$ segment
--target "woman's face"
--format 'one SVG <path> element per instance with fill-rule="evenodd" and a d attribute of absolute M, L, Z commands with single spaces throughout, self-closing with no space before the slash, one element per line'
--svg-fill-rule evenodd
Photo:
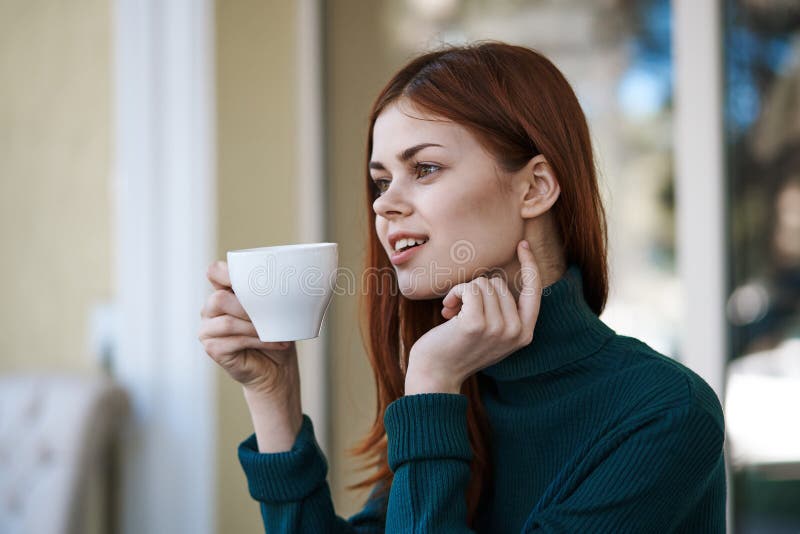
<path fill-rule="evenodd" d="M 502 186 L 500 181 L 510 179 L 501 173 L 492 157 L 465 128 L 448 120 L 427 115 L 416 109 L 406 100 L 386 107 L 374 124 L 370 172 L 381 194 L 373 203 L 376 232 L 387 254 L 392 258 L 396 253 L 390 240 L 396 232 L 406 232 L 427 237 L 428 241 L 393 263 L 401 293 L 414 300 L 435 298 L 445 295 L 452 286 L 493 270 L 504 271 L 516 262 L 516 244 L 523 238 L 524 222 L 510 185 Z"/>

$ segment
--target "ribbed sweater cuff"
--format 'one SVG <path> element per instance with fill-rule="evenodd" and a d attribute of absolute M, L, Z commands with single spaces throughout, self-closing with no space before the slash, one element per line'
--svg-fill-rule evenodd
<path fill-rule="evenodd" d="M 328 469 L 326 460 L 315 438 L 312 422 L 307 415 L 303 413 L 303 423 L 291 450 L 277 453 L 259 453 L 255 434 L 251 435 L 238 446 L 238 458 L 247 478 L 250 495 L 256 500 L 266 502 L 288 502 L 301 500 L 308 496 L 325 481 Z"/>
<path fill-rule="evenodd" d="M 386 430 L 388 443 L 388 462 L 393 473 L 402 463 L 414 460 L 450 458 L 469 461 L 473 458 L 467 430 L 467 399 L 465 395 L 448 393 L 423 393 L 401 397 L 389 404 L 384 414 L 384 425 Z"/>

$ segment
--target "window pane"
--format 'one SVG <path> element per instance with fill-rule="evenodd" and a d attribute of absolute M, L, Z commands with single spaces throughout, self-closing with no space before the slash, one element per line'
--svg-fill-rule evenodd
<path fill-rule="evenodd" d="M 769 533 L 800 532 L 800 426 L 796 415 L 800 400 L 800 3 L 794 1 L 726 0 L 724 24 L 725 52 L 725 105 L 728 205 L 728 241 L 730 291 L 727 306 L 730 347 L 725 406 L 732 465 L 735 531 L 742 533 Z"/>
<path fill-rule="evenodd" d="M 611 293 L 602 318 L 619 333 L 636 337 L 663 353 L 679 359 L 678 332 L 682 305 L 675 268 L 672 150 L 671 12 L 668 0 L 616 0 L 599 2 L 530 0 L 526 1 L 390 0 L 385 3 L 383 28 L 394 64 L 400 65 L 411 55 L 444 42 L 453 44 L 480 39 L 497 39 L 538 49 L 554 62 L 570 81 L 589 120 L 608 217 L 611 277 Z"/>

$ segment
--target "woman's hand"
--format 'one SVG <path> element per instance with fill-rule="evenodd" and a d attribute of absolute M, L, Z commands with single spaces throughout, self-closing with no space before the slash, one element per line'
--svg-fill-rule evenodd
<path fill-rule="evenodd" d="M 216 261 L 209 266 L 207 276 L 215 290 L 208 298 L 201 312 L 201 323 L 198 337 L 203 344 L 207 354 L 235 380 L 243 385 L 246 391 L 261 396 L 281 396 L 292 395 L 299 386 L 299 372 L 295 342 L 261 342 L 254 326 L 232 290 L 227 263 L 223 261 Z"/>
<path fill-rule="evenodd" d="M 450 320 L 424 333 L 411 348 L 405 383 L 405 394 L 442 392 L 459 394 L 462 383 L 471 375 L 498 362 L 515 351 L 531 342 L 541 303 L 541 280 L 535 259 L 526 241 L 517 244 L 517 253 L 520 260 L 522 284 L 519 301 L 515 300 L 503 278 L 480 276 L 471 281 L 454 286 L 444 298 L 442 315 Z"/>

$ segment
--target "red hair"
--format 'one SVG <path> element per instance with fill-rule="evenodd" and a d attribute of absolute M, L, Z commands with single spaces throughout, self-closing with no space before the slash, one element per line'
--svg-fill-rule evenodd
<path fill-rule="evenodd" d="M 388 405 L 404 395 L 405 372 L 411 347 L 421 335 L 443 322 L 441 299 L 411 300 L 398 293 L 395 272 L 374 228 L 372 204 L 378 194 L 367 167 L 372 153 L 374 123 L 384 108 L 403 97 L 420 109 L 463 126 L 492 154 L 500 167 L 508 173 L 519 170 L 537 154 L 543 154 L 558 178 L 561 194 L 551 209 L 568 264 L 576 263 L 582 271 L 584 298 L 598 316 L 605 306 L 608 290 L 606 221 L 598 185 L 589 130 L 577 97 L 562 73 L 546 57 L 529 48 L 492 41 L 483 41 L 464 46 L 449 46 L 413 58 L 394 75 L 379 94 L 371 110 L 365 169 L 367 236 L 366 272 L 382 275 L 365 277 L 364 290 L 360 293 L 359 308 L 361 333 L 377 385 L 376 417 L 368 434 L 348 453 L 371 458 L 361 469 L 377 468 L 377 472 L 347 489 L 362 489 L 381 483 L 381 492 L 388 492 L 393 476 L 387 461 L 387 446 L 383 415 Z M 481 499 L 492 486 L 490 428 L 479 394 L 477 374 L 464 382 L 461 392 L 468 398 L 468 433 L 473 452 L 470 481 L 466 494 L 469 525 L 473 526 Z"/>

